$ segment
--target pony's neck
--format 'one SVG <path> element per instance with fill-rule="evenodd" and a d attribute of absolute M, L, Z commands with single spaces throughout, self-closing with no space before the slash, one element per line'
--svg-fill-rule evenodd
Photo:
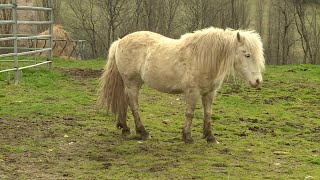
<path fill-rule="evenodd" d="M 198 70 L 211 76 L 216 79 L 223 80 L 225 76 L 233 70 L 235 50 L 235 32 L 225 31 L 221 29 L 213 28 L 209 28 L 207 29 L 201 30 L 182 36 L 181 41 L 184 48 L 189 48 L 191 52 L 191 57 L 193 65 L 198 68 Z"/>

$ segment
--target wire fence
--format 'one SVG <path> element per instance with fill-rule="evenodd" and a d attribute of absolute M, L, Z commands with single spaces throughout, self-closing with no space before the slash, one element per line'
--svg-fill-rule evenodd
<path fill-rule="evenodd" d="M 6 73 L 6 77 L 7 83 L 10 83 L 10 72 L 14 71 L 14 81 L 16 85 L 21 78 L 22 74 L 21 70 L 41 65 L 47 64 L 49 69 L 51 69 L 52 60 L 53 54 L 53 35 L 52 37 L 53 31 L 53 22 L 54 18 L 53 7 L 53 0 L 48 0 L 48 7 L 43 7 L 21 6 L 17 5 L 17 0 L 12 0 L 12 4 L 0 4 L 0 10 L 7 9 L 11 9 L 12 16 L 12 20 L 0 20 L 0 25 L 5 25 L 12 24 L 12 34 L 8 34 L 7 37 L 0 38 L 0 41 L 13 41 L 13 47 L 2 47 L 5 48 L 13 48 L 13 53 L 0 54 L 0 58 L 7 57 L 13 57 L 13 60 L 0 60 L 0 62 L 4 62 L 13 61 L 13 67 L 8 69 L 0 70 L 0 73 Z M 18 10 L 44 11 L 48 11 L 49 15 L 47 21 L 24 21 L 18 20 Z M 24 35 L 18 34 L 18 24 L 43 25 L 48 25 L 48 35 Z M 31 65 L 25 66 L 19 66 L 19 62 L 31 61 L 29 60 L 19 60 L 19 56 L 34 55 L 38 53 L 42 53 L 47 51 L 47 57 L 46 61 L 42 62 L 32 61 L 35 62 Z M 31 48 L 27 49 L 27 48 L 18 46 L 18 41 L 25 40 L 36 40 L 38 39 L 45 39 L 48 43 L 48 47 L 36 48 Z"/>

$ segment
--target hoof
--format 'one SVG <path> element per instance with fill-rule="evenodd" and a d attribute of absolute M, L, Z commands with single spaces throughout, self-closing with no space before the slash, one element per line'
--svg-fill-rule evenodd
<path fill-rule="evenodd" d="M 141 140 L 146 140 L 151 139 L 151 137 L 147 131 L 143 129 L 144 130 L 138 130 L 135 132 L 141 136 Z"/>
<path fill-rule="evenodd" d="M 208 140 L 207 138 L 207 143 L 214 144 L 220 144 L 220 142 L 216 140 Z"/>
<path fill-rule="evenodd" d="M 195 141 L 191 138 L 187 138 L 189 139 L 183 139 L 183 141 L 187 144 L 193 144 L 194 142 Z"/>
<path fill-rule="evenodd" d="M 123 125 L 122 124 L 118 122 L 116 125 L 116 128 L 121 129 L 123 128 Z"/>
<path fill-rule="evenodd" d="M 148 135 L 141 135 L 141 139 L 143 140 L 147 140 L 152 138 L 151 137 L 148 133 Z"/>
<path fill-rule="evenodd" d="M 207 137 L 207 141 L 208 143 L 219 144 L 219 143 L 213 135 Z"/>
<path fill-rule="evenodd" d="M 147 131 L 146 131 L 142 133 L 139 133 L 141 138 L 141 140 L 146 140 L 151 139 L 151 137 Z"/>
<path fill-rule="evenodd" d="M 124 124 L 120 122 L 119 122 L 116 124 L 116 128 L 121 129 L 130 129 L 128 128 L 127 124 Z M 129 131 L 130 131 L 131 130 L 129 130 Z"/>
<path fill-rule="evenodd" d="M 131 134 L 129 127 L 128 129 L 122 129 L 122 136 L 127 136 Z"/>
<path fill-rule="evenodd" d="M 185 134 L 183 133 L 182 139 L 186 144 L 190 144 L 194 143 L 194 141 L 191 135 L 191 133 L 187 133 Z"/>

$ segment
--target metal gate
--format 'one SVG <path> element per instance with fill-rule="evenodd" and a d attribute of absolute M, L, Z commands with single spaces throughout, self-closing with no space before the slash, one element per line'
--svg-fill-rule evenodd
<path fill-rule="evenodd" d="M 54 17 L 53 10 L 53 0 L 48 0 L 48 7 L 17 6 L 17 0 L 12 0 L 12 4 L 0 4 L 0 10 L 5 9 L 11 9 L 12 15 L 12 20 L 0 20 L 0 25 L 12 24 L 12 34 L 7 34 L 5 38 L 0 38 L 0 41 L 13 41 L 13 53 L 0 54 L 0 62 L 13 62 L 12 68 L 3 70 L 0 70 L 0 73 L 6 73 L 6 78 L 8 83 L 10 83 L 10 72 L 13 71 L 14 73 L 14 81 L 16 84 L 19 83 L 19 78 L 21 75 L 21 70 L 45 64 L 47 64 L 49 69 L 51 69 L 52 59 L 53 55 L 52 53 L 53 35 L 52 37 L 53 29 L 53 21 Z M 48 24 L 48 35 L 33 35 L 35 36 L 28 35 L 24 35 L 18 34 L 17 30 L 19 24 L 41 25 Z M 46 21 L 22 21 L 18 20 L 18 10 L 44 11 L 48 11 L 49 16 Z M 23 52 L 17 52 L 19 51 L 27 48 L 22 48 L 18 47 L 18 40 L 33 40 L 35 39 L 48 39 L 48 47 L 46 48 L 27 49 L 27 51 Z M 33 54 L 45 52 L 45 50 L 48 54 L 46 61 L 40 62 L 35 61 L 31 60 L 19 60 L 19 56 L 23 56 Z M 33 61 L 33 64 L 26 66 L 19 66 L 19 62 Z M 14 57 L 14 60 L 7 60 L 1 59 L 4 57 Z"/>

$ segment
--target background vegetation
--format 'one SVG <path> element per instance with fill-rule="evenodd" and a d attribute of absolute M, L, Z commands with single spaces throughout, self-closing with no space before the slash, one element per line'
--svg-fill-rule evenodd
<path fill-rule="evenodd" d="M 74 1 L 60 1 L 61 12 L 58 22 L 62 24 L 73 34 L 75 39 L 86 39 L 90 48 L 88 52 L 89 57 L 105 56 L 109 45 L 116 39 L 134 31 L 143 30 L 147 30 L 154 31 L 173 38 L 179 38 L 181 34 L 204 28 L 211 26 L 223 28 L 246 29 L 254 29 L 260 33 L 263 38 L 267 63 L 270 64 L 280 64 L 303 63 L 320 64 L 320 55 L 319 51 L 320 45 L 320 1 L 294 0 L 76 0 Z"/>
<path fill-rule="evenodd" d="M 62 24 L 64 28 L 71 32 L 74 39 L 82 39 L 86 40 L 87 44 L 86 54 L 87 58 L 105 57 L 110 44 L 116 39 L 134 31 L 143 30 L 154 31 L 173 38 L 179 38 L 181 34 L 212 26 L 221 28 L 248 29 L 254 29 L 262 35 L 265 49 L 266 60 L 268 64 L 282 64 L 303 63 L 320 64 L 320 1 L 314 0 L 71 0 L 54 0 L 55 4 L 55 18 L 56 24 Z M 0 18 L 9 19 L 11 14 L 8 10 L 0 10 Z M 26 0 L 32 2 L 36 5 L 47 5 L 47 0 Z M 6 25 L 0 25 L 0 32 L 10 32 L 10 26 Z M 47 15 L 39 12 L 34 16 L 40 19 L 46 19 Z M 12 0 L 0 0 L 3 4 Z M 45 27 L 41 27 L 37 29 L 41 33 Z"/>

